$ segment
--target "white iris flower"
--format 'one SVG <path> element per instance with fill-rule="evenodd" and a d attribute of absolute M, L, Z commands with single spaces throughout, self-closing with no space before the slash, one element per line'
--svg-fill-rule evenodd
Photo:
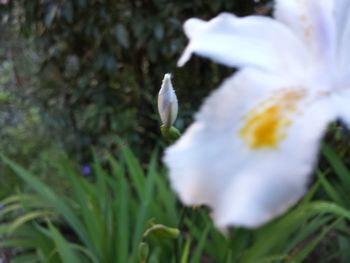
<path fill-rule="evenodd" d="M 212 208 L 214 222 L 220 228 L 231 226 L 258 227 L 281 213 L 294 204 L 305 194 L 314 165 L 317 159 L 320 141 L 329 123 L 338 117 L 350 126 L 350 0 L 275 0 L 274 18 L 258 16 L 250 16 L 242 18 L 226 13 L 221 14 L 207 22 L 194 18 L 188 20 L 183 27 L 189 39 L 189 43 L 178 63 L 181 67 L 194 53 L 225 65 L 240 68 L 239 72 L 226 80 L 204 103 L 194 122 L 177 142 L 166 150 L 164 160 L 168 167 L 172 186 L 186 205 L 198 205 L 205 204 Z"/>

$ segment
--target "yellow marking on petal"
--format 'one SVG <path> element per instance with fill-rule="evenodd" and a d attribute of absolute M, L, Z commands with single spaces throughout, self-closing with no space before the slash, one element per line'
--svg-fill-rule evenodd
<path fill-rule="evenodd" d="M 313 37 L 314 32 L 314 28 L 313 24 L 310 20 L 308 16 L 306 14 L 302 13 L 299 17 L 300 21 L 301 21 L 301 25 L 303 29 L 304 39 L 309 45 Z M 301 8 L 303 8 L 302 6 Z"/>
<path fill-rule="evenodd" d="M 292 123 L 290 116 L 292 114 L 298 113 L 296 103 L 303 98 L 305 94 L 304 89 L 295 89 L 293 90 L 283 90 L 279 93 L 268 98 L 268 100 L 263 102 L 249 112 L 243 119 L 245 123 L 239 131 L 240 136 L 251 149 L 276 148 L 281 141 L 287 137 L 287 129 Z"/>

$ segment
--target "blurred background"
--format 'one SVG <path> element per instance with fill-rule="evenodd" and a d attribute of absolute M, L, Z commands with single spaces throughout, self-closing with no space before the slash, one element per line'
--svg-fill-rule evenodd
<path fill-rule="evenodd" d="M 234 71 L 195 56 L 183 68 L 177 68 L 176 63 L 187 43 L 182 27 L 183 22 L 190 17 L 197 17 L 207 20 L 224 11 L 242 16 L 254 14 L 271 15 L 272 0 L 218 0 L 214 1 L 154 0 L 0 0 L 0 263 L 57 262 L 147 262 L 153 263 L 172 262 L 208 263 L 213 262 L 345 262 L 350 262 L 350 241 L 349 237 L 350 203 L 349 193 L 350 185 L 350 133 L 338 122 L 332 123 L 322 144 L 320 158 L 308 192 L 304 199 L 283 216 L 257 230 L 235 229 L 224 235 L 213 226 L 208 208 L 183 208 L 168 184 L 165 168 L 159 162 L 165 143 L 160 134 L 156 101 L 164 74 L 170 71 L 179 102 L 179 114 L 175 125 L 181 132 L 191 123 L 193 114 L 198 110 L 204 98 Z"/>
<path fill-rule="evenodd" d="M 232 70 L 195 57 L 182 68 L 177 68 L 176 63 L 187 42 L 181 27 L 184 21 L 193 16 L 208 19 L 223 11 L 234 12 L 239 15 L 248 15 L 254 13 L 270 13 L 268 1 L 239 0 L 201 1 L 175 1 L 153 0 L 115 1 L 107 0 L 0 0 L 0 151 L 27 167 L 37 174 L 48 174 L 50 168 L 47 161 L 54 158 L 56 152 L 63 151 L 83 166 L 91 161 L 91 148 L 103 159 L 106 152 L 113 152 L 117 150 L 116 137 L 122 138 L 136 153 L 141 159 L 147 158 L 155 147 L 162 144 L 159 134 L 159 121 L 156 109 L 156 100 L 164 73 L 171 72 L 180 105 L 179 117 L 175 125 L 182 131 L 191 121 L 192 115 L 198 108 L 204 97 L 210 93 Z M 2 177 L 0 181 L 1 195 L 5 195 L 16 184 L 10 171 L 1 166 Z"/>

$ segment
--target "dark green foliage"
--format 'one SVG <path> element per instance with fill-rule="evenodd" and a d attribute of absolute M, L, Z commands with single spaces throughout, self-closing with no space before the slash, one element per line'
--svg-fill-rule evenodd
<path fill-rule="evenodd" d="M 254 13 L 256 5 L 253 0 L 231 0 L 206 2 L 200 1 L 166 1 L 162 0 L 138 1 L 65 0 L 61 1 L 49 0 L 13 0 L 6 7 L 12 10 L 12 23 L 26 36 L 34 39 L 40 58 L 40 82 L 34 94 L 44 114 L 43 125 L 47 125 L 49 130 L 59 130 L 65 136 L 59 136 L 66 149 L 72 152 L 85 152 L 92 145 L 105 149 L 111 149 L 115 147 L 113 135 L 117 134 L 144 149 L 144 154 L 148 154 L 159 134 L 155 103 L 163 73 L 174 72 L 174 83 L 181 105 L 180 117 L 177 124 L 180 129 L 187 125 L 193 112 L 205 96 L 231 71 L 209 63 L 202 59 L 194 59 L 182 69 L 176 69 L 176 62 L 187 43 L 182 28 L 183 21 L 193 16 L 208 19 L 222 11 L 230 11 L 243 15 Z M 79 158 L 84 159 L 84 155 Z"/>

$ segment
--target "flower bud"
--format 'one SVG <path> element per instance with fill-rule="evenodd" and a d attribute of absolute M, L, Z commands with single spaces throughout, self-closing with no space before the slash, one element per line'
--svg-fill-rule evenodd
<path fill-rule="evenodd" d="M 161 120 L 165 127 L 170 128 L 175 121 L 177 116 L 178 110 L 178 103 L 176 95 L 171 82 L 171 75 L 172 74 L 169 73 L 165 74 L 163 79 L 161 88 L 159 92 L 158 99 L 158 109 Z"/>

